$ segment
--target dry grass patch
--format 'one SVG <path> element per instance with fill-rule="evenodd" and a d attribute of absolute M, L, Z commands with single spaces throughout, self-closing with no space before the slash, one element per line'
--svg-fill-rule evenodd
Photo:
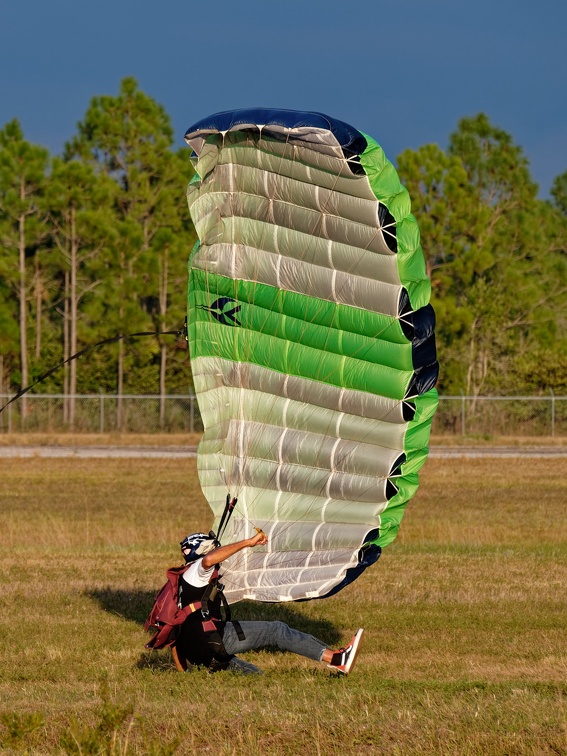
<path fill-rule="evenodd" d="M 338 645 L 360 624 L 367 632 L 359 665 L 349 678 L 336 679 L 324 667 L 292 655 L 266 652 L 246 655 L 265 669 L 266 675 L 253 679 L 194 670 L 185 676 L 175 672 L 166 653 L 146 653 L 142 625 L 167 566 L 178 561 L 177 542 L 191 529 L 209 528 L 211 518 L 197 483 L 195 460 L 15 460 L 0 460 L 0 602 L 2 631 L 0 635 L 0 739 L 6 751 L 26 748 L 33 753 L 81 752 L 95 746 L 108 753 L 321 754 L 554 754 L 567 752 L 567 653 L 565 585 L 567 581 L 566 490 L 561 460 L 430 460 L 424 470 L 420 491 L 410 506 L 397 541 L 387 549 L 378 564 L 345 591 L 328 600 L 289 606 L 242 604 L 234 608 L 239 617 L 280 618 Z"/>
<path fill-rule="evenodd" d="M 430 441 L 430 447 L 443 446 L 476 446 L 485 448 L 488 450 L 493 447 L 503 446 L 508 447 L 526 447 L 549 446 L 562 447 L 567 446 L 567 436 L 563 435 L 547 436 L 502 436 L 486 434 L 465 436 L 453 434 L 432 434 Z"/>
<path fill-rule="evenodd" d="M 83 433 L 63 432 L 57 433 L 21 432 L 0 433 L 0 446 L 134 446 L 163 447 L 196 446 L 201 438 L 201 433 L 149 433 L 145 434 L 135 433 Z M 465 436 L 448 434 L 446 435 L 432 435 L 431 440 L 431 447 L 444 446 L 473 446 L 488 449 L 495 446 L 515 447 L 536 446 L 549 446 L 562 447 L 567 446 L 567 436 Z"/>
<path fill-rule="evenodd" d="M 201 433 L 162 433 L 148 434 L 126 433 L 40 433 L 31 432 L 27 433 L 0 433 L 0 446 L 148 446 L 152 447 L 183 446 L 196 446 L 201 438 Z"/>

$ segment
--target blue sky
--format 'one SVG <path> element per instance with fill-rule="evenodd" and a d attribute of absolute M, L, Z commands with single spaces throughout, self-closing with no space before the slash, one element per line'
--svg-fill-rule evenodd
<path fill-rule="evenodd" d="M 164 105 L 172 119 L 178 145 L 183 145 L 183 132 L 191 123 L 219 110 L 257 106 L 323 111 L 374 136 L 392 160 L 404 149 L 434 141 L 444 147 L 459 118 L 483 111 L 523 147 L 542 196 L 547 196 L 554 177 L 567 170 L 567 43 L 567 1 L 543 0 L 538 4 L 524 0 L 393 0 L 388 3 L 377 0 L 289 0 L 284 4 L 256 0 L 207 2 L 100 0 L 93 4 L 68 0 L 14 2 L 0 0 L 0 124 L 18 116 L 27 138 L 58 152 L 73 134 L 93 95 L 117 92 L 121 77 L 135 75 L 142 89 Z"/>

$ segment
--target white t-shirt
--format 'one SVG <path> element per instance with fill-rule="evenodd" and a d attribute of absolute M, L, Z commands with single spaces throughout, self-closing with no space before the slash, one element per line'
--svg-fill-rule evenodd
<path fill-rule="evenodd" d="M 185 571 L 182 576 L 185 581 L 194 587 L 206 587 L 208 584 L 214 572 L 214 565 L 207 569 L 204 568 L 202 563 L 203 559 L 201 558 L 191 564 L 188 570 Z"/>

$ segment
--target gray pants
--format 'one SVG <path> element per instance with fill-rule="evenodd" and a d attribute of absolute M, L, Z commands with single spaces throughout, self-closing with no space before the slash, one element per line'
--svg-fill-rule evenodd
<path fill-rule="evenodd" d="M 299 631 L 292 628 L 280 621 L 242 621 L 240 624 L 245 635 L 245 640 L 240 641 L 232 623 L 228 622 L 225 627 L 223 641 L 227 653 L 236 654 L 269 646 L 301 655 L 320 662 L 324 651 L 329 647 L 311 635 Z M 246 673 L 256 673 L 260 671 L 256 666 L 239 659 L 234 658 L 228 668 Z"/>

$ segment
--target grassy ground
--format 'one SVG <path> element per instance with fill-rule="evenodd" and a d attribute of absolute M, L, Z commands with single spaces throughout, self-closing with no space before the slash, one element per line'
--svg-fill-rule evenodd
<path fill-rule="evenodd" d="M 96 434 L 80 433 L 0 433 L 0 446 L 158 446 L 162 447 L 173 446 L 196 446 L 202 436 L 198 433 L 160 434 L 112 433 Z M 477 446 L 481 447 L 502 446 L 553 446 L 562 447 L 567 446 L 567 436 L 506 436 L 474 435 L 464 436 L 448 434 L 431 437 L 431 446 Z"/>
<path fill-rule="evenodd" d="M 0 437 L 0 446 L 158 446 L 162 447 L 171 446 L 196 446 L 202 436 L 198 433 L 172 434 L 105 433 L 103 434 L 75 433 L 2 433 Z"/>
<path fill-rule="evenodd" d="M 464 436 L 449 434 L 444 435 L 435 435 L 431 437 L 430 444 L 431 447 L 443 446 L 476 446 L 490 448 L 496 446 L 516 446 L 520 447 L 527 446 L 546 446 L 563 447 L 567 446 L 567 436 L 555 435 L 557 436 L 495 436 L 489 434 Z"/>
<path fill-rule="evenodd" d="M 237 617 L 282 618 L 334 645 L 342 643 L 358 625 L 368 632 L 358 665 L 349 677 L 338 679 L 324 667 L 292 655 L 262 652 L 245 656 L 265 669 L 266 675 L 253 679 L 196 670 L 185 675 L 175 672 L 166 653 L 150 654 L 142 648 L 146 639 L 142 626 L 166 567 L 179 562 L 176 545 L 186 532 L 210 526 L 210 516 L 197 486 L 195 460 L 0 460 L 0 741 L 5 752 L 56 753 L 174 753 L 249 754 L 567 754 L 567 535 L 565 466 L 563 460 L 429 460 L 422 473 L 422 485 L 405 518 L 399 538 L 360 580 L 332 599 L 290 606 L 236 605 Z"/>

